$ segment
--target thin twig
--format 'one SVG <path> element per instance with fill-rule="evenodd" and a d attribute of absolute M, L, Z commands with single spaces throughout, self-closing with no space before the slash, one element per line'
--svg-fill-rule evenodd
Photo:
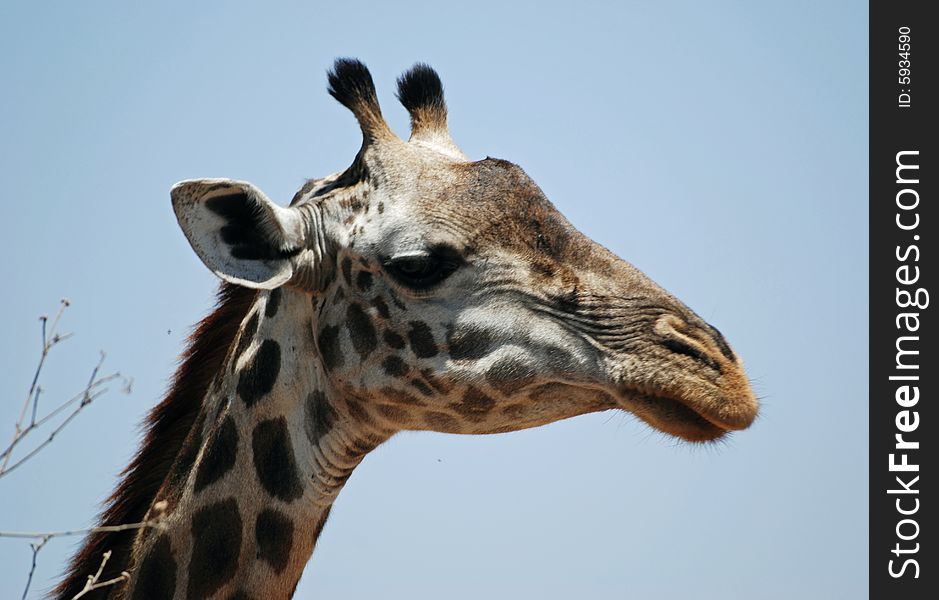
<path fill-rule="evenodd" d="M 97 571 L 94 575 L 89 575 L 84 587 L 76 595 L 72 597 L 72 600 L 76 600 L 90 592 L 99 589 L 110 586 L 125 580 L 129 579 L 130 575 L 127 571 L 122 571 L 118 576 L 103 582 L 99 580 L 106 565 L 111 556 L 112 552 L 108 550 L 103 555 L 102 561 Z"/>
<path fill-rule="evenodd" d="M 99 533 L 108 533 L 125 531 L 135 529 L 140 529 L 148 527 L 159 528 L 163 527 L 162 519 L 158 518 L 146 521 L 128 524 L 105 526 L 99 526 L 90 528 L 47 532 L 0 531 L 0 537 L 28 539 L 36 539 L 41 540 L 54 538 Z"/>
<path fill-rule="evenodd" d="M 39 402 L 39 398 L 42 391 L 42 386 L 37 386 L 33 400 L 32 407 L 32 411 L 30 423 L 31 426 L 35 424 L 38 410 Z"/>
<path fill-rule="evenodd" d="M 103 582 L 96 582 L 94 585 L 88 586 L 82 590 L 79 594 L 75 595 L 72 600 L 74 600 L 83 596 L 87 593 L 98 589 L 114 585 L 120 582 L 130 580 L 130 573 L 126 571 L 122 571 L 118 576 Z"/>
<path fill-rule="evenodd" d="M 12 440 L 0 455 L 0 478 L 18 468 L 52 442 L 55 438 L 78 414 L 98 397 L 108 391 L 106 385 L 120 377 L 119 372 L 104 376 L 99 375 L 106 355 L 102 352 L 99 360 L 92 370 L 86 385 L 81 392 L 60 404 L 43 416 L 40 411 L 40 397 L 44 390 L 40 382 L 43 370 L 52 349 L 72 335 L 58 333 L 58 327 L 64 311 L 71 304 L 67 299 L 63 299 L 57 312 L 51 322 L 47 316 L 40 317 L 41 342 L 41 353 L 27 393 L 15 425 Z M 162 527 L 162 510 L 159 510 L 153 519 L 138 523 L 49 532 L 30 532 L 0 531 L 0 537 L 31 539 L 30 546 L 32 552 L 31 563 L 22 597 L 26 600 L 36 571 L 39 553 L 51 539 L 59 537 L 123 531 L 148 527 Z M 126 571 L 108 581 L 100 581 L 106 565 L 111 556 L 111 551 L 105 552 L 97 572 L 89 576 L 84 587 L 74 598 L 79 598 L 90 592 L 128 579 L 130 575 Z M 18 445 L 32 433 L 63 414 L 66 410 L 70 411 L 51 430 L 48 437 L 23 455 L 14 459 L 13 454 Z M 130 380 L 124 379 L 124 388 L 129 394 Z"/>
<path fill-rule="evenodd" d="M 51 431 L 48 437 L 25 455 L 13 463 L 0 469 L 0 478 L 4 477 L 30 459 L 53 441 L 57 434 L 63 430 L 75 417 L 95 399 L 109 390 L 107 389 L 93 389 L 120 376 L 116 373 L 101 380 L 96 381 L 88 388 L 78 395 L 65 402 L 50 413 L 25 429 L 21 433 L 4 452 L 5 462 L 9 462 L 9 458 L 17 445 L 30 433 L 40 427 L 66 408 L 76 402 L 80 401 L 71 413 Z"/>
<path fill-rule="evenodd" d="M 103 570 L 111 556 L 112 552 L 109 550 L 103 553 L 102 560 L 95 574 L 89 576 L 84 587 L 78 594 L 73 597 L 73 600 L 83 595 L 90 589 L 91 589 L 101 576 Z"/>
<path fill-rule="evenodd" d="M 129 524 L 109 526 L 103 526 L 81 529 L 46 532 L 30 532 L 0 531 L 0 537 L 31 539 L 35 540 L 30 545 L 32 552 L 31 566 L 29 571 L 25 588 L 21 599 L 26 600 L 37 565 L 37 556 L 42 549 L 52 538 L 98 533 L 118 532 L 145 528 L 147 527 L 160 528 L 164 526 L 161 511 L 156 518 L 146 521 Z M 130 576 L 126 572 L 122 572 L 120 576 L 105 582 L 98 581 L 105 565 L 111 554 L 108 550 L 97 573 L 93 576 L 89 576 L 89 580 L 81 592 L 73 598 L 77 598 L 86 593 L 105 586 L 114 584 Z"/>
<path fill-rule="evenodd" d="M 27 397 L 15 426 L 13 439 L 0 455 L 0 479 L 8 474 L 36 455 L 40 451 L 52 442 L 56 436 L 60 432 L 87 406 L 96 398 L 107 391 L 106 384 L 120 377 L 119 373 L 98 377 L 106 355 L 102 352 L 99 360 L 93 369 L 85 388 L 78 394 L 56 407 L 44 416 L 39 416 L 39 397 L 43 389 L 39 383 L 41 373 L 51 348 L 68 337 L 58 334 L 56 330 L 63 311 L 69 304 L 67 300 L 63 300 L 61 308 L 52 323 L 51 328 L 47 329 L 47 317 L 40 318 L 43 345 L 39 363 L 33 377 Z M 15 448 L 34 431 L 42 426 L 76 403 L 78 405 L 50 433 L 48 437 L 24 456 L 11 463 Z M 32 408 L 29 424 L 25 426 L 25 420 L 31 404 Z"/>
<path fill-rule="evenodd" d="M 40 317 L 42 346 L 40 359 L 33 375 L 32 381 L 15 425 L 13 440 L 16 441 L 22 432 L 22 426 L 29 406 L 34 397 L 39 384 L 39 379 L 46 359 L 51 348 L 64 339 L 55 333 L 60 318 L 65 309 L 71 303 L 66 299 L 62 299 L 59 310 L 53 322 L 51 330 L 52 334 L 51 341 L 47 331 L 48 317 L 44 315 Z M 0 471 L 5 468 L 9 460 L 9 455 L 4 455 Z"/>
<path fill-rule="evenodd" d="M 48 317 L 44 315 L 40 317 L 42 345 L 40 359 L 34 372 L 32 380 L 23 405 L 15 425 L 13 440 L 11 447 L 22 436 L 23 424 L 28 409 L 35 396 L 39 387 L 39 379 L 48 354 L 53 346 L 67 338 L 57 334 L 56 330 L 62 314 L 71 303 L 67 299 L 63 298 L 60 303 L 60 307 L 53 321 L 51 328 L 47 332 Z M 10 459 L 10 454 L 4 452 L 3 461 L 0 465 L 0 472 L 4 471 Z"/>
<path fill-rule="evenodd" d="M 30 544 L 32 551 L 31 567 L 28 576 L 26 584 L 22 596 L 22 600 L 26 599 L 37 565 L 37 558 L 38 554 L 49 540 L 51 537 L 42 536 L 39 541 Z"/>

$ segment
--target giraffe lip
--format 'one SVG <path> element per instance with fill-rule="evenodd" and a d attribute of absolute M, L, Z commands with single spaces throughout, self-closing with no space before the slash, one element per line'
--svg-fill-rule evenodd
<path fill-rule="evenodd" d="M 626 410 L 630 411 L 655 429 L 691 442 L 704 442 L 717 440 L 739 427 L 706 413 L 692 403 L 676 397 L 658 392 L 645 393 L 632 389 L 623 395 Z"/>

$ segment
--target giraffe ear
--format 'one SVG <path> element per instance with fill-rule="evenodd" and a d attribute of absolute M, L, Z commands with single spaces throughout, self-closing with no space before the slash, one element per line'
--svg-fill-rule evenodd
<path fill-rule="evenodd" d="M 184 180 L 171 188 L 171 199 L 178 222 L 195 252 L 211 271 L 224 280 L 251 288 L 272 289 L 286 283 L 295 274 L 292 259 L 303 249 L 302 220 L 296 209 L 280 207 L 267 198 L 259 189 L 249 183 L 223 179 Z"/>

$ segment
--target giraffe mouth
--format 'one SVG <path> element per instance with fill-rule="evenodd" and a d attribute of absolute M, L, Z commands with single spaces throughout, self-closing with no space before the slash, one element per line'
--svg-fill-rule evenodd
<path fill-rule="evenodd" d="M 707 442 L 722 438 L 730 432 L 745 429 L 753 423 L 759 413 L 759 403 L 739 362 L 724 361 L 717 374 L 707 372 L 691 373 L 670 368 L 671 364 L 644 366 L 648 373 L 645 377 L 623 377 L 618 384 L 623 407 L 657 430 L 693 442 Z"/>
<path fill-rule="evenodd" d="M 649 425 L 658 430 L 690 442 L 704 442 L 715 441 L 723 437 L 732 430 L 737 428 L 713 418 L 709 418 L 690 404 L 667 396 L 634 393 L 629 396 L 627 409 Z"/>
<path fill-rule="evenodd" d="M 634 385 L 621 386 L 619 395 L 621 407 L 635 415 L 647 424 L 664 433 L 692 442 L 706 442 L 718 440 L 733 431 L 744 429 L 752 423 L 758 411 L 758 405 L 749 388 L 741 390 L 716 389 L 700 383 L 685 382 L 684 387 L 670 386 L 666 389 L 660 386 Z"/>

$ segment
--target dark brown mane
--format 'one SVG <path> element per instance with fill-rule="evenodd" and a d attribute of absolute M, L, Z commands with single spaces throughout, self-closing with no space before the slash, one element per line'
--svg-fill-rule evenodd
<path fill-rule="evenodd" d="M 256 291 L 229 284 L 222 284 L 218 293 L 216 309 L 195 327 L 167 395 L 149 414 L 145 422 L 145 438 L 132 462 L 122 473 L 122 481 L 108 499 L 98 523 L 104 526 L 135 523 L 143 520 L 157 492 L 167 476 L 200 410 L 203 398 L 213 378 L 220 369 L 228 350 L 256 296 Z M 96 572 L 106 551 L 111 549 L 112 555 L 101 578 L 102 581 L 115 577 L 126 568 L 136 531 L 131 530 L 117 533 L 97 533 L 89 535 L 69 566 L 66 576 L 53 592 L 56 598 L 70 599 L 82 589 L 88 576 Z M 114 588 L 105 588 L 82 597 L 98 599 L 106 598 Z"/>

